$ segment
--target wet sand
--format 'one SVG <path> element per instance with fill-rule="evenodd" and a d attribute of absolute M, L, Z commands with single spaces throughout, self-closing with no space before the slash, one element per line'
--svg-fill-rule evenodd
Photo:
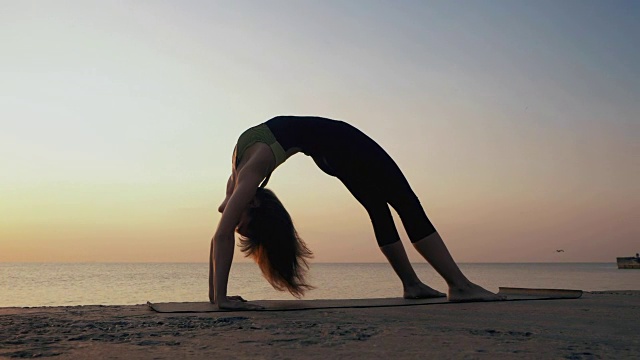
<path fill-rule="evenodd" d="M 57 359 L 176 359 L 180 358 L 269 359 L 436 358 L 477 359 L 511 358 L 523 359 L 558 358 L 563 359 L 640 358 L 640 291 L 609 291 L 587 293 L 580 299 L 570 300 L 449 304 L 430 306 L 295 311 L 285 312 L 247 312 L 192 314 L 157 314 L 148 309 L 146 305 L 19 308 L 0 308 L 0 358 L 51 357 Z"/>

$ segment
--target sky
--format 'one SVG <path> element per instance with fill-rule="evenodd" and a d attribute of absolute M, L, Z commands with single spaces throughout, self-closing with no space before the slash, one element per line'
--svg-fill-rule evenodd
<path fill-rule="evenodd" d="M 612 262 L 640 251 L 640 146 L 640 3 L 633 1 L 244 1 L 0 1 L 0 262 L 207 262 L 210 241 L 220 217 L 216 208 L 223 199 L 235 142 L 242 131 L 278 115 L 317 115 L 347 121 L 378 141 L 398 163 L 457 262 Z M 314 262 L 384 262 L 365 211 L 338 180 L 322 173 L 309 158 L 299 153 L 277 169 L 269 183 L 290 212 L 299 232 L 315 254 Z M 423 261 L 412 248 L 397 217 L 396 222 L 412 261 Z M 248 261 L 236 250 L 235 261 Z"/>

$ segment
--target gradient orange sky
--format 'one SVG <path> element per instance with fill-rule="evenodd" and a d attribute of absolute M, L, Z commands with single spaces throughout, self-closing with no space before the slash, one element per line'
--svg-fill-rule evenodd
<path fill-rule="evenodd" d="M 0 262 L 203 262 L 208 260 L 209 242 L 220 216 L 215 210 L 223 197 L 234 144 L 242 130 L 280 114 L 323 116 L 348 121 L 378 141 L 400 165 L 456 259 L 463 262 L 615 261 L 615 256 L 630 256 L 640 251 L 639 228 L 640 48 L 630 40 L 640 38 L 640 5 L 634 2 L 566 1 L 511 2 L 339 1 L 236 1 L 229 5 L 202 1 L 130 2 L 104 1 L 55 2 L 19 1 L 3 3 L 0 20 Z M 315 262 L 383 262 L 366 213 L 339 182 L 318 170 L 310 158 L 297 154 L 275 172 L 269 184 L 290 211 L 301 235 L 316 254 Z M 411 260 L 422 261 L 411 248 Z"/>

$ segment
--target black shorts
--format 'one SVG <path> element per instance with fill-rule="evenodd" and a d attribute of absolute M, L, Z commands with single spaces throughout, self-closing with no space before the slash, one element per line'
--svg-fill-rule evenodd
<path fill-rule="evenodd" d="M 436 231 L 407 180 L 395 162 L 376 142 L 356 128 L 344 122 L 314 117 L 295 117 L 285 116 L 272 119 L 266 123 L 285 150 L 296 146 L 312 158 L 322 171 L 339 179 L 351 193 L 366 209 L 371 219 L 379 246 L 389 245 L 400 240 L 389 208 L 390 204 L 399 215 L 411 241 L 416 242 Z"/>

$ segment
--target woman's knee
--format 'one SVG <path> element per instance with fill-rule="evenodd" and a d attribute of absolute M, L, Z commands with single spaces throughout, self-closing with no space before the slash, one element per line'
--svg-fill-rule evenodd
<path fill-rule="evenodd" d="M 401 240 L 397 230 L 387 203 L 381 202 L 374 205 L 365 206 L 369 215 L 374 231 L 375 237 L 379 247 L 386 246 Z"/>
<path fill-rule="evenodd" d="M 417 196 L 412 191 L 391 204 L 397 212 L 401 219 L 411 242 L 414 243 L 436 232 L 436 229 L 429 219 Z"/>

